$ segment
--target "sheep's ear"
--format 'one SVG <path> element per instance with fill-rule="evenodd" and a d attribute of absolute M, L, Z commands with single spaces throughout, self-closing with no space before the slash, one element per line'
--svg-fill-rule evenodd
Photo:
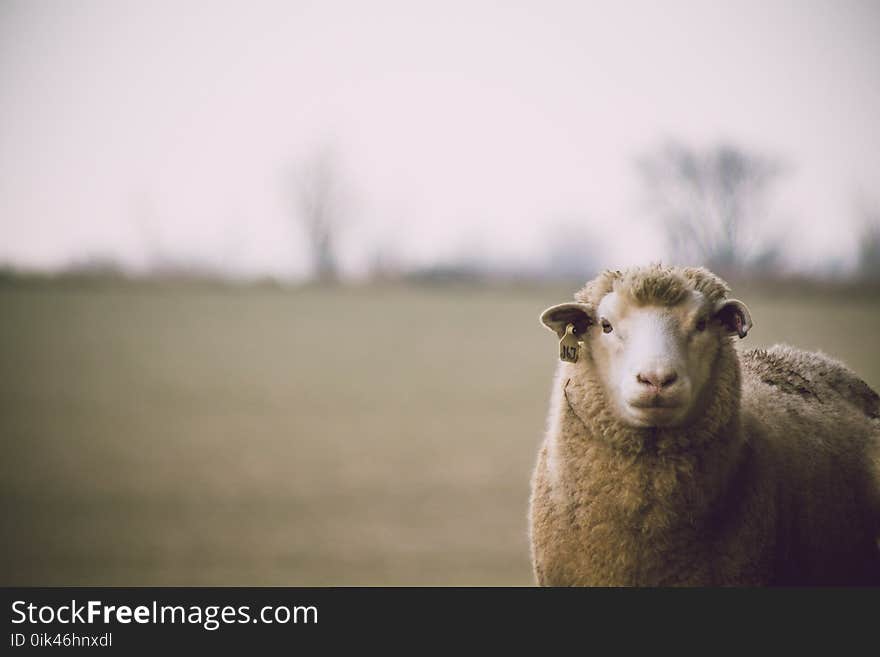
<path fill-rule="evenodd" d="M 736 299 L 728 299 L 722 301 L 716 306 L 715 313 L 715 317 L 730 335 L 737 335 L 741 338 L 744 338 L 753 325 L 749 311 L 746 305 L 742 302 Z"/>
<path fill-rule="evenodd" d="M 591 307 L 585 304 L 571 302 L 553 306 L 545 310 L 540 317 L 540 321 L 548 328 L 556 333 L 560 339 L 565 335 L 567 324 L 575 324 L 575 335 L 582 335 L 594 321 Z"/>

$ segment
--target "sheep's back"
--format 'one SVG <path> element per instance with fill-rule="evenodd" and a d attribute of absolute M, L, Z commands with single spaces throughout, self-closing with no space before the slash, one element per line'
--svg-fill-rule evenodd
<path fill-rule="evenodd" d="M 780 393 L 793 395 L 822 404 L 837 404 L 842 403 L 853 406 L 870 419 L 880 418 L 880 396 L 844 364 L 821 353 L 804 351 L 785 345 L 777 345 L 768 349 L 757 349 L 745 352 L 742 356 L 743 369 L 754 379 L 774 388 Z"/>
<path fill-rule="evenodd" d="M 875 392 L 843 364 L 820 353 L 807 352 L 783 345 L 764 350 L 751 350 L 741 356 L 743 388 L 742 400 L 744 428 L 747 438 L 769 464 L 767 481 L 761 482 L 767 496 L 776 498 L 783 524 L 779 529 L 779 567 L 782 581 L 805 578 L 812 582 L 851 583 L 864 581 L 868 570 L 874 578 L 878 567 L 877 536 L 880 529 L 880 477 L 877 470 L 880 451 L 880 400 Z"/>

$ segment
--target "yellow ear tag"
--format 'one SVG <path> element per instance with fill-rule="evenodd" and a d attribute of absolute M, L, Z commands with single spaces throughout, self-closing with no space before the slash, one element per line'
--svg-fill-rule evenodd
<path fill-rule="evenodd" d="M 573 324 L 569 323 L 566 327 L 566 331 L 559 344 L 559 356 L 562 361 L 573 363 L 577 362 L 578 358 L 579 341 L 574 332 L 575 328 Z"/>

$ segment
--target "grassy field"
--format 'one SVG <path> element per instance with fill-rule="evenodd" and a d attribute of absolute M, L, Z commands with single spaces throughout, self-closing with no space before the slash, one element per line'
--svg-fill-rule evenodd
<path fill-rule="evenodd" d="M 124 284 L 95 286 L 4 283 L 0 288 L 0 503 L 2 507 L 3 585 L 454 585 L 530 585 L 526 530 L 527 484 L 541 433 L 556 353 L 555 340 L 536 323 L 542 308 L 570 297 L 571 289 L 375 287 L 328 289 L 181 287 Z M 846 361 L 875 388 L 880 387 L 880 303 L 872 294 L 775 294 L 755 290 L 736 293 L 749 304 L 756 324 L 744 347 L 786 342 L 823 350 Z"/>

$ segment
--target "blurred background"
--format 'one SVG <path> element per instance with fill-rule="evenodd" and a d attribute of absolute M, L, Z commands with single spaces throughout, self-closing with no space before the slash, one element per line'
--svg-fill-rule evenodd
<path fill-rule="evenodd" d="M 869 0 L 701 2 L 125 2 L 0 1 L 0 494 L 3 585 L 530 585 L 526 516 L 530 472 L 541 436 L 556 356 L 556 340 L 537 323 L 542 308 L 565 300 L 598 270 L 654 261 L 705 265 L 727 278 L 756 320 L 744 348 L 786 341 L 841 357 L 876 389 L 880 383 L 880 4 Z"/>

